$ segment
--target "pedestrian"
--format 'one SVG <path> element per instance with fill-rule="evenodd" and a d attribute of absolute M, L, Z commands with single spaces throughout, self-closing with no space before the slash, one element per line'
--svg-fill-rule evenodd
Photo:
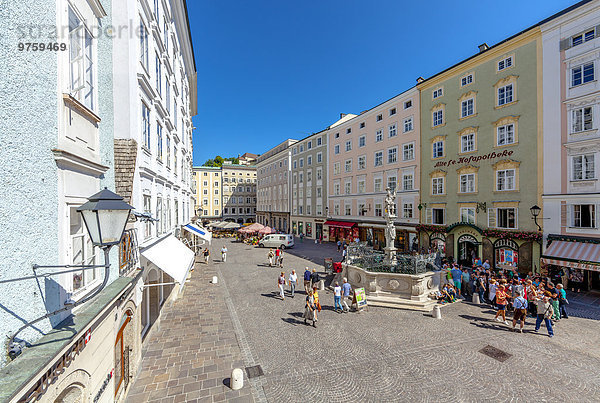
<path fill-rule="evenodd" d="M 279 259 L 281 250 L 278 248 L 276 248 L 275 251 L 275 258 L 274 260 L 275 266 L 279 266 Z"/>
<path fill-rule="evenodd" d="M 483 264 L 482 266 L 485 270 L 489 270 L 490 268 L 491 267 L 488 259 L 486 259 Z"/>
<path fill-rule="evenodd" d="M 309 290 L 308 294 L 306 298 L 304 316 L 303 314 L 304 319 L 304 323 L 307 324 L 307 320 L 312 320 L 312 324 L 316 329 L 316 318 L 315 314 L 316 310 L 314 304 L 314 298 L 312 294 L 312 291 Z"/>
<path fill-rule="evenodd" d="M 300 233 L 299 238 L 300 238 L 300 242 L 303 243 L 304 235 L 303 233 Z"/>
<path fill-rule="evenodd" d="M 318 273 L 317 274 L 316 269 L 312 269 L 312 272 L 310 277 L 311 283 L 311 288 L 317 287 L 320 280 Z"/>
<path fill-rule="evenodd" d="M 351 296 L 351 286 L 348 282 L 347 278 L 343 278 L 342 293 L 343 291 L 342 301 L 345 308 L 344 312 L 349 312 L 350 309 L 347 303 L 347 299 L 352 297 Z"/>
<path fill-rule="evenodd" d="M 308 295 L 310 290 L 311 284 L 311 272 L 308 267 L 305 268 L 304 277 L 304 286 L 306 294 Z"/>
<path fill-rule="evenodd" d="M 337 250 L 339 253 L 342 244 L 341 240 L 338 240 L 337 243 Z"/>
<path fill-rule="evenodd" d="M 278 259 L 278 266 L 282 268 L 283 268 L 284 254 L 283 250 L 280 250 L 279 256 Z"/>
<path fill-rule="evenodd" d="M 312 292 L 314 300 L 315 312 L 315 321 L 318 321 L 318 311 L 319 313 L 322 309 L 319 298 L 318 290 L 316 286 L 314 286 Z"/>
<path fill-rule="evenodd" d="M 459 296 L 461 296 L 461 288 L 462 272 L 458 266 L 454 265 L 451 271 L 452 281 L 453 279 L 453 284 L 457 291 Z"/>
<path fill-rule="evenodd" d="M 525 291 L 526 293 L 525 295 L 528 302 L 528 310 L 531 316 L 534 317 L 536 316 L 536 306 L 537 292 L 536 288 L 532 281 L 530 279 L 526 281 Z"/>
<path fill-rule="evenodd" d="M 498 286 L 495 279 L 491 278 L 493 279 L 490 279 L 489 290 L 489 301 L 495 309 L 496 305 L 496 294 Z"/>
<path fill-rule="evenodd" d="M 208 264 L 209 262 L 210 252 L 208 248 L 205 248 L 203 253 L 204 257 L 205 264 Z"/>
<path fill-rule="evenodd" d="M 227 253 L 228 251 L 226 246 L 225 245 L 221 248 L 222 262 L 226 262 Z"/>
<path fill-rule="evenodd" d="M 271 248 L 268 254 L 269 266 L 270 267 L 274 266 L 273 265 L 273 261 L 275 254 L 272 248 Z"/>
<path fill-rule="evenodd" d="M 470 294 L 469 286 L 470 284 L 470 276 L 469 272 L 467 268 L 463 268 L 462 275 L 461 285 L 462 289 L 461 290 L 463 297 L 467 298 Z"/>
<path fill-rule="evenodd" d="M 284 294 L 285 276 L 285 272 L 284 274 L 283 270 L 278 278 L 278 281 L 279 293 L 282 300 L 286 299 L 285 298 Z"/>
<path fill-rule="evenodd" d="M 486 289 L 485 282 L 485 277 L 484 275 L 480 273 L 477 280 L 477 291 L 479 295 L 480 299 L 480 303 L 485 303 L 485 293 Z"/>
<path fill-rule="evenodd" d="M 347 254 L 347 248 L 344 248 L 342 252 L 342 257 L 341 262 L 344 262 L 346 258 Z"/>
<path fill-rule="evenodd" d="M 548 286 L 551 296 L 550 302 L 553 307 L 553 311 L 554 311 L 552 319 L 555 321 L 559 321 L 560 319 L 560 310 L 558 298 L 559 296 L 559 292 L 557 288 L 555 287 L 553 283 L 549 283 Z"/>
<path fill-rule="evenodd" d="M 334 311 L 341 313 L 343 312 L 343 310 L 341 302 L 342 289 L 338 281 L 335 282 L 334 291 Z M 338 309 L 338 305 L 339 307 L 339 312 Z"/>
<path fill-rule="evenodd" d="M 527 314 L 527 300 L 524 298 L 522 293 L 519 293 L 513 301 L 514 314 L 512 324 L 512 328 L 514 332 L 516 323 L 520 321 L 520 332 L 523 333 L 523 329 L 525 321 Z"/>
<path fill-rule="evenodd" d="M 290 288 L 291 298 L 294 298 L 295 291 L 297 283 L 297 276 L 295 270 L 292 270 L 289 277 L 289 284 Z"/>
<path fill-rule="evenodd" d="M 552 325 L 551 318 L 553 314 L 553 308 L 549 300 L 550 292 L 546 292 L 544 296 L 538 299 L 537 304 L 537 316 L 535 330 L 537 333 L 543 320 L 548 332 L 549 337 L 553 337 L 554 334 Z"/>
<path fill-rule="evenodd" d="M 558 284 L 556 288 L 557 288 L 559 295 L 558 293 L 558 298 L 560 313 L 561 318 L 563 318 L 567 319 L 568 315 L 566 310 L 566 306 L 569 303 L 566 297 L 566 292 L 564 288 L 563 284 Z"/>
<path fill-rule="evenodd" d="M 509 297 L 505 289 L 504 285 L 500 285 L 496 293 L 496 298 L 498 311 L 496 314 L 494 319 L 499 322 L 501 321 L 499 317 L 501 314 L 504 324 L 509 325 L 509 324 L 506 320 L 506 310 L 507 300 Z"/>

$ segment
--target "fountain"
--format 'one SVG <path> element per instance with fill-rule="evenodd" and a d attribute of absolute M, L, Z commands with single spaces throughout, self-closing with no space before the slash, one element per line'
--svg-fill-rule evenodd
<path fill-rule="evenodd" d="M 396 231 L 394 222 L 397 217 L 395 204 L 396 194 L 396 189 L 386 188 L 387 195 L 385 199 L 385 213 L 386 227 L 385 231 L 386 245 L 384 249 L 385 253 L 385 262 L 392 267 L 397 266 L 397 259 L 396 254 L 397 250 L 395 246 Z"/>

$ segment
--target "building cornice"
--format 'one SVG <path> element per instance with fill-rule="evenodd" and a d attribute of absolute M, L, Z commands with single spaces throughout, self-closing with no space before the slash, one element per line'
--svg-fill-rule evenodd
<path fill-rule="evenodd" d="M 51 150 L 54 155 L 55 160 L 58 166 L 62 168 L 75 168 L 96 176 L 99 176 L 108 171 L 109 167 L 95 162 L 61 149 L 55 148 Z"/>

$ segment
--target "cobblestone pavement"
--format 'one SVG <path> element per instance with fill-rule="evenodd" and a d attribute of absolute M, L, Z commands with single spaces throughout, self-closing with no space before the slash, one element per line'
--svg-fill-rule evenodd
<path fill-rule="evenodd" d="M 370 307 L 367 312 L 340 314 L 332 312 L 333 298 L 330 292 L 322 290 L 320 296 L 324 309 L 320 314 L 316 329 L 303 323 L 301 317 L 305 297 L 303 292 L 283 301 L 278 298 L 276 282 L 279 269 L 266 267 L 266 250 L 216 239 L 211 249 L 218 252 L 223 242 L 228 242 L 229 254 L 227 263 L 215 264 L 228 293 L 230 312 L 237 329 L 245 365 L 261 365 L 265 375 L 253 380 L 251 386 L 258 399 L 273 402 L 312 401 L 500 401 L 600 401 L 600 348 L 600 321 L 574 317 L 557 323 L 554 338 L 547 338 L 545 327 L 537 334 L 533 333 L 533 320 L 528 318 L 524 335 L 511 332 L 505 325 L 492 321 L 494 310 L 461 302 L 443 308 L 441 321 L 431 318 L 428 313 Z M 305 266 L 314 267 L 302 258 L 304 246 L 298 243 L 293 252 L 286 253 L 285 266 L 286 275 L 294 267 L 300 276 Z M 488 344 L 512 355 L 502 363 L 478 352 Z M 594 312 L 600 309 L 588 306 Z"/>
<path fill-rule="evenodd" d="M 246 385 L 240 391 L 233 391 L 223 383 L 229 378 L 233 368 L 243 368 L 243 356 L 240 350 L 229 311 L 225 303 L 225 294 L 227 290 L 220 284 L 210 284 L 213 275 L 217 275 L 216 264 L 205 265 L 200 262 L 192 274 L 190 282 L 186 286 L 182 297 L 169 306 L 163 306 L 160 328 L 152 329 L 147 341 L 140 372 L 128 396 L 127 402 L 216 402 L 220 401 L 237 402 L 254 402 L 250 387 Z"/>

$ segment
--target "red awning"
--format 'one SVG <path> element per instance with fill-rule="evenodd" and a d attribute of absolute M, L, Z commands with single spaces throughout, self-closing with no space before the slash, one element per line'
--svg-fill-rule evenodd
<path fill-rule="evenodd" d="M 600 271 L 600 244 L 562 241 L 553 241 L 542 256 L 541 259 L 542 263 L 581 269 Z"/>
<path fill-rule="evenodd" d="M 331 227 L 346 228 L 350 228 L 356 225 L 357 224 L 353 222 L 333 221 L 329 220 L 325 222 L 324 225 L 327 225 Z"/>

